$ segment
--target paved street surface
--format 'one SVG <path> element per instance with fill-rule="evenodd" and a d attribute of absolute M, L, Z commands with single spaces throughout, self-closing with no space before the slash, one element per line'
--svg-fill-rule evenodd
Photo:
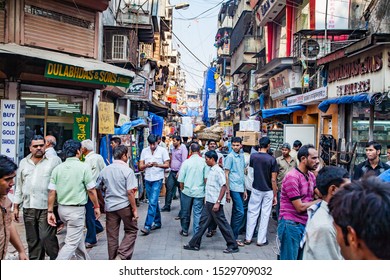
<path fill-rule="evenodd" d="M 226 248 L 226 244 L 219 230 L 212 238 L 203 237 L 200 251 L 188 251 L 183 249 L 183 245 L 188 243 L 192 235 L 192 225 L 190 228 L 189 237 L 184 237 L 179 235 L 180 227 L 180 221 L 174 219 L 179 210 L 179 200 L 173 200 L 171 212 L 162 212 L 162 228 L 151 232 L 148 236 L 143 236 L 140 231 L 137 237 L 133 259 L 138 260 L 219 260 L 227 259 L 228 260 L 253 260 L 257 259 L 262 260 L 276 260 L 276 245 L 275 241 L 276 235 L 276 222 L 270 218 L 268 233 L 269 245 L 262 247 L 256 246 L 256 239 L 254 238 L 252 244 L 241 247 L 239 253 L 231 254 L 224 254 L 222 251 Z M 98 246 L 88 249 L 91 259 L 96 260 L 108 260 L 106 235 L 105 232 L 98 235 Z M 143 227 L 146 215 L 148 204 L 141 201 L 139 209 L 140 220 L 139 221 L 139 229 Z M 21 222 L 16 226 L 27 251 L 27 247 L 25 237 L 24 224 Z M 8 259 L 16 259 L 17 255 L 14 248 L 10 244 Z M 225 213 L 230 223 L 231 206 L 231 202 L 225 206 Z M 58 236 L 61 247 L 65 236 L 65 229 Z M 160 207 L 162 207 L 164 202 L 164 197 L 160 197 Z M 103 214 L 100 220 L 105 226 L 105 215 Z M 245 236 L 240 236 L 240 239 L 244 240 Z"/>

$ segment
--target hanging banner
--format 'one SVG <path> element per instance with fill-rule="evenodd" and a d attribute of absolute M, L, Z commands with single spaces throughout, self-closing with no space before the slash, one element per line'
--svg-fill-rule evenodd
<path fill-rule="evenodd" d="M 78 141 L 82 141 L 87 139 L 91 139 L 90 126 L 90 115 L 74 114 L 73 131 L 73 139 Z"/>
<path fill-rule="evenodd" d="M 99 133 L 102 134 L 114 134 L 114 104 L 112 103 L 103 102 L 99 102 L 98 109 L 99 107 Z"/>

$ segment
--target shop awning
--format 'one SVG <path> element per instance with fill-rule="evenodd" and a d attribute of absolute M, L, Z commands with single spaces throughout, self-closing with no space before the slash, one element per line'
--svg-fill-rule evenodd
<path fill-rule="evenodd" d="M 101 61 L 89 58 L 73 56 L 63 53 L 40 49 L 17 45 L 17 44 L 9 43 L 11 44 L 0 44 L 0 54 L 5 54 L 18 55 L 30 57 L 44 60 L 54 62 L 75 66 L 83 68 L 86 71 L 96 70 L 104 71 L 133 78 L 134 78 L 135 74 L 133 71 L 115 66 Z"/>
<path fill-rule="evenodd" d="M 322 112 L 326 112 L 329 108 L 331 104 L 350 104 L 358 102 L 370 102 L 370 98 L 369 94 L 365 93 L 361 93 L 356 95 L 350 96 L 346 96 L 335 98 L 328 99 L 321 102 L 318 106 L 318 107 Z"/>
<path fill-rule="evenodd" d="M 306 110 L 306 106 L 302 105 L 297 105 L 293 106 L 279 108 L 267 109 L 260 110 L 252 114 L 252 116 L 256 114 L 261 112 L 262 114 L 263 119 L 271 117 L 277 115 L 286 115 L 292 113 L 296 111 L 302 111 Z"/>

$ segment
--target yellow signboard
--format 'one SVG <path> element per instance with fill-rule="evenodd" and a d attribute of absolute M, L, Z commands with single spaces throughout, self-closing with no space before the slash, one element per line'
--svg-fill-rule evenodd
<path fill-rule="evenodd" d="M 112 103 L 103 102 L 99 102 L 98 106 L 99 110 L 98 109 L 99 121 L 99 133 L 102 134 L 114 134 L 114 104 Z"/>
<path fill-rule="evenodd" d="M 225 121 L 223 122 L 219 122 L 219 126 L 224 127 L 233 126 L 233 125 L 232 121 Z"/>

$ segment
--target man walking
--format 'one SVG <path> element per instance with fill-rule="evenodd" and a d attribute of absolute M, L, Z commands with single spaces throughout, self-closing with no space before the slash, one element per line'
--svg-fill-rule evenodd
<path fill-rule="evenodd" d="M 336 232 L 333 223 L 333 219 L 329 212 L 328 204 L 330 200 L 339 189 L 350 182 L 347 170 L 340 167 L 330 166 L 326 166 L 321 169 L 316 179 L 316 187 L 320 192 L 322 196 L 322 201 L 309 207 L 308 210 L 308 220 L 306 225 L 304 241 L 303 258 L 305 260 L 343 260 L 339 246 L 336 239 Z"/>
<path fill-rule="evenodd" d="M 181 167 L 178 179 L 180 183 L 180 188 L 182 189 L 180 197 L 181 211 L 181 229 L 180 234 L 183 236 L 188 236 L 191 217 L 191 208 L 193 215 L 193 234 L 195 235 L 199 230 L 199 222 L 203 207 L 205 194 L 205 179 L 207 170 L 207 166 L 204 159 L 200 155 L 200 145 L 196 143 L 192 143 L 190 147 L 191 155 L 189 159 L 185 160 Z"/>
<path fill-rule="evenodd" d="M 100 217 L 100 207 L 98 203 L 95 186 L 97 182 L 92 180 L 92 173 L 90 167 L 78 159 L 81 157 L 81 143 L 72 139 L 65 142 L 63 148 L 66 157 L 66 161 L 55 168 L 52 173 L 49 186 L 48 213 L 48 223 L 54 227 L 56 224 L 56 219 L 53 210 L 54 202 L 57 195 L 58 205 L 58 209 L 61 220 L 66 224 L 67 230 L 65 240 L 65 244 L 59 252 L 57 260 L 70 260 L 76 252 L 77 257 L 84 259 L 90 259 L 85 247 L 83 232 L 85 221 L 85 206 L 89 197 L 93 203 L 93 205 L 96 220 Z"/>
<path fill-rule="evenodd" d="M 14 219 L 19 222 L 19 210 L 20 204 L 23 204 L 23 217 L 30 260 L 44 260 L 47 253 L 51 260 L 57 259 L 59 248 L 56 232 L 56 228 L 49 225 L 47 220 L 48 198 L 48 187 L 52 170 L 62 162 L 58 157 L 47 158 L 45 154 L 45 139 L 40 135 L 35 135 L 31 140 L 29 147 L 31 153 L 21 161 L 17 174 L 17 185 L 15 190 L 14 207 Z"/>
<path fill-rule="evenodd" d="M 161 228 L 161 215 L 158 200 L 161 189 L 164 176 L 164 170 L 169 167 L 169 156 L 167 150 L 157 145 L 157 136 L 152 134 L 147 137 L 149 147 L 143 149 L 141 153 L 139 168 L 145 171 L 145 186 L 147 195 L 149 202 L 147 215 L 144 227 L 141 231 L 144 235 L 148 235 L 150 231 Z"/>
<path fill-rule="evenodd" d="M 123 145 L 118 145 L 114 150 L 114 162 L 110 165 L 104 168 L 100 174 L 98 181 L 98 186 L 102 186 L 105 190 L 106 230 L 107 234 L 108 254 L 110 260 L 130 260 L 133 254 L 135 242 L 137 237 L 138 227 L 137 225 L 138 215 L 135 198 L 135 193 L 138 186 L 133 170 L 127 165 L 128 157 L 128 148 Z M 122 220 L 124 227 L 124 237 L 119 245 L 119 231 Z"/>
<path fill-rule="evenodd" d="M 278 165 L 277 186 L 278 188 L 277 195 L 276 216 L 278 221 L 279 216 L 280 204 L 280 193 L 283 179 L 287 174 L 290 171 L 296 167 L 297 167 L 297 161 L 295 157 L 290 156 L 291 147 L 289 143 L 284 143 L 281 148 L 282 156 L 281 156 L 277 158 L 276 159 Z"/>
<path fill-rule="evenodd" d="M 170 152 L 171 156 L 170 157 L 170 172 L 168 178 L 166 182 L 167 190 L 166 189 L 165 204 L 161 211 L 162 212 L 170 212 L 171 208 L 172 199 L 176 193 L 176 189 L 180 187 L 179 183 L 177 179 L 178 177 L 178 173 L 183 163 L 188 157 L 188 151 L 185 145 L 181 144 L 181 140 L 180 136 L 173 136 L 173 148 Z"/>
<path fill-rule="evenodd" d="M 382 145 L 374 141 L 369 141 L 366 145 L 365 149 L 367 160 L 366 160 L 355 167 L 353 176 L 353 180 L 357 180 L 361 179 L 364 175 L 368 176 L 372 175 L 374 176 L 378 176 L 390 168 L 390 166 L 380 160 L 380 156 Z"/>
<path fill-rule="evenodd" d="M 228 155 L 224 161 L 225 172 L 227 185 L 227 190 L 230 191 L 230 196 L 233 204 L 232 207 L 231 221 L 230 224 L 233 231 L 234 236 L 239 246 L 244 246 L 244 243 L 240 240 L 238 240 L 239 231 L 244 217 L 244 202 L 247 198 L 247 195 L 245 187 L 245 161 L 243 153 L 241 153 L 242 141 L 240 137 L 233 137 L 231 141 L 232 143 L 232 151 Z"/>
<path fill-rule="evenodd" d="M 250 159 L 250 166 L 253 167 L 254 174 L 253 189 L 249 200 L 247 218 L 246 238 L 244 242 L 248 246 L 252 241 L 253 233 L 254 233 L 260 210 L 261 210 L 261 215 L 259 228 L 258 232 L 257 243 L 258 246 L 263 246 L 268 245 L 267 234 L 269 219 L 271 213 L 272 205 L 276 205 L 276 197 L 277 189 L 276 180 L 278 168 L 275 158 L 268 154 L 268 151 L 270 147 L 270 139 L 267 137 L 262 137 L 259 141 L 260 151 L 256 153 L 251 154 Z"/>
<path fill-rule="evenodd" d="M 0 205 L 1 209 L 0 224 L 0 260 L 4 260 L 6 258 L 8 247 L 8 243 L 11 243 L 18 252 L 19 254 L 19 260 L 27 260 L 28 258 L 24 249 L 24 246 L 14 225 L 12 222 L 12 216 L 11 207 L 12 203 L 8 197 L 8 194 L 14 185 L 14 179 L 16 176 L 17 165 L 9 158 L 3 155 L 0 155 Z"/>
<path fill-rule="evenodd" d="M 235 253 L 239 251 L 237 243 L 235 240 L 233 232 L 229 224 L 226 219 L 223 208 L 226 201 L 225 194 L 227 189 L 226 186 L 226 180 L 224 172 L 217 164 L 218 157 L 215 151 L 208 151 L 205 155 L 207 165 L 211 167 L 207 176 L 206 189 L 206 203 L 203 208 L 199 225 L 199 230 L 192 238 L 187 245 L 184 245 L 183 249 L 199 251 L 203 234 L 204 234 L 212 221 L 216 223 L 220 229 L 223 236 L 227 244 L 227 248 L 222 252 L 227 253 Z"/>
<path fill-rule="evenodd" d="M 94 152 L 94 146 L 93 142 L 89 139 L 81 141 L 81 151 L 85 158 L 85 163 L 91 168 L 92 174 L 92 181 L 96 182 L 98 178 L 101 171 L 105 166 L 104 160 L 102 156 Z M 94 212 L 93 205 L 92 201 L 88 198 L 88 202 L 85 206 L 86 210 L 86 225 L 87 231 L 85 241 L 86 248 L 91 248 L 97 245 L 97 239 L 96 235 L 105 230 L 99 220 L 95 218 Z M 100 190 L 96 190 L 98 198 L 102 196 Z"/>
<path fill-rule="evenodd" d="M 300 247 L 300 242 L 302 239 L 308 217 L 307 210 L 310 206 L 319 202 L 319 200 L 313 201 L 314 193 L 314 188 L 316 181 L 313 171 L 317 169 L 319 162 L 318 153 L 313 145 L 309 144 L 301 147 L 298 153 L 298 157 L 299 163 L 298 167 L 290 171 L 285 177 L 282 183 L 281 194 L 281 198 L 279 218 L 277 233 L 281 243 L 280 248 L 280 260 L 293 260 L 302 259 L 302 250 Z"/>

